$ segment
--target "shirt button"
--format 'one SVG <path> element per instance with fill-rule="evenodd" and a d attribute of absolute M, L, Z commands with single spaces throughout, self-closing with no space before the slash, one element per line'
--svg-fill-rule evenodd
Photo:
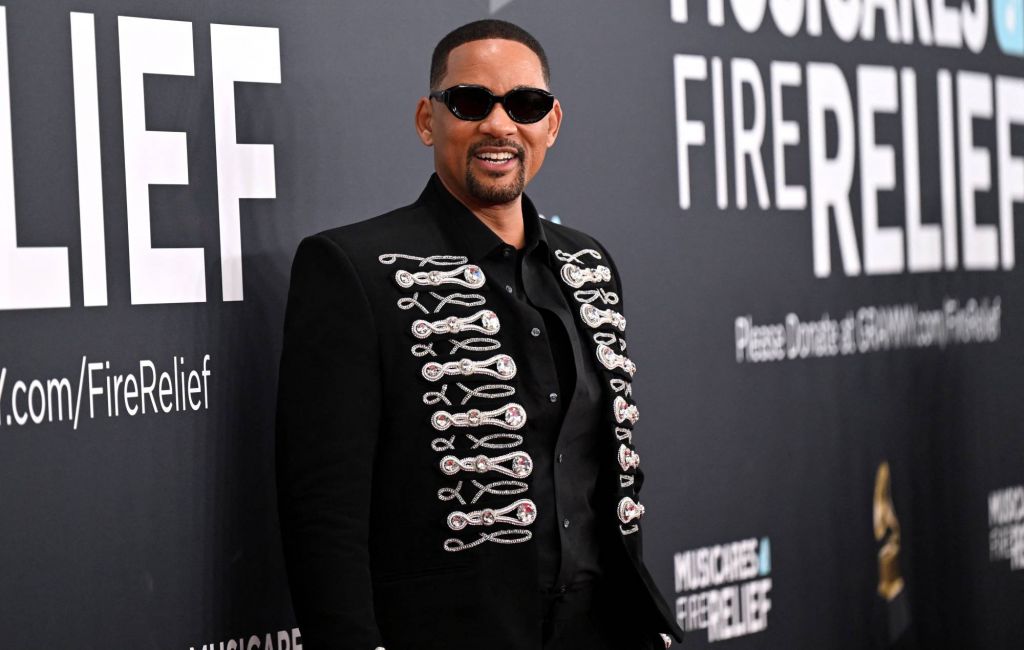
<path fill-rule="evenodd" d="M 541 333 L 540 329 L 536 327 L 535 327 L 531 329 L 531 335 L 534 337 L 539 337 Z"/>
<path fill-rule="evenodd" d="M 562 523 L 563 527 L 563 528 L 568 529 L 570 525 L 570 521 L 568 518 L 564 518 Z"/>
<path fill-rule="evenodd" d="M 503 256 L 507 258 L 511 256 L 513 250 L 509 247 L 505 247 L 503 250 Z"/>
<path fill-rule="evenodd" d="M 553 403 L 557 402 L 558 398 L 558 397 L 557 393 L 551 393 L 549 396 L 549 400 Z"/>
<path fill-rule="evenodd" d="M 557 457 L 557 461 L 560 465 L 563 462 L 564 458 L 564 454 L 559 453 Z"/>
<path fill-rule="evenodd" d="M 567 585 L 564 584 L 559 587 L 559 592 L 562 593 L 566 593 L 567 589 L 568 589 Z"/>
<path fill-rule="evenodd" d="M 506 285 L 505 290 L 510 294 L 512 294 L 514 291 L 513 287 L 510 285 Z"/>

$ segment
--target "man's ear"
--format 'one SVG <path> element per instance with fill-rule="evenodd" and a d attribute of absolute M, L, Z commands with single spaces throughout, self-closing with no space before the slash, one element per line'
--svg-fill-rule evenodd
<path fill-rule="evenodd" d="M 415 125 L 417 133 L 422 143 L 427 146 L 433 146 L 433 108 L 431 101 L 428 97 L 421 97 L 417 104 L 415 114 Z"/>
<path fill-rule="evenodd" d="M 548 121 L 548 131 L 547 146 L 550 147 L 554 144 L 558 134 L 562 120 L 562 111 L 560 103 L 556 98 L 551 111 L 547 117 Z"/>

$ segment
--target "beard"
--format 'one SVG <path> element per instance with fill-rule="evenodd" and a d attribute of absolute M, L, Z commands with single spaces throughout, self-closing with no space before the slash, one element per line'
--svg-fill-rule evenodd
<path fill-rule="evenodd" d="M 484 203 L 495 204 L 509 203 L 518 198 L 524 191 L 526 182 L 525 175 L 525 151 L 523 147 L 514 141 L 506 140 L 496 140 L 488 142 L 479 143 L 471 148 L 467 157 L 467 164 L 465 178 L 467 190 L 472 197 Z M 486 183 L 473 170 L 472 161 L 478 149 L 486 146 L 495 147 L 511 147 L 517 150 L 517 168 L 513 179 L 507 183 L 495 185 Z M 500 178 L 503 174 L 487 174 L 491 178 Z"/>

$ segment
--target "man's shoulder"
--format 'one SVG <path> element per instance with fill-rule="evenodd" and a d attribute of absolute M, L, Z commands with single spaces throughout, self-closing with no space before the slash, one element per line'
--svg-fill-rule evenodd
<path fill-rule="evenodd" d="M 390 211 L 386 213 L 347 224 L 326 229 L 311 235 L 330 240 L 348 252 L 385 247 L 408 241 L 415 241 L 431 230 L 434 225 L 431 212 L 419 201 Z"/>

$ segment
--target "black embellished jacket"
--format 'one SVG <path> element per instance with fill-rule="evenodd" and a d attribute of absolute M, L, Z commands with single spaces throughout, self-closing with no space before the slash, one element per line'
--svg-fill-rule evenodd
<path fill-rule="evenodd" d="M 540 650 L 542 613 L 535 530 L 557 514 L 539 511 L 545 495 L 534 493 L 535 473 L 552 470 L 551 450 L 539 446 L 537 433 L 554 421 L 553 406 L 522 362 L 539 333 L 535 324 L 511 317 L 510 296 L 480 266 L 481 249 L 465 233 L 483 225 L 464 207 L 454 210 L 435 176 L 415 203 L 376 218 L 309 236 L 300 243 L 292 268 L 279 381 L 277 424 L 277 475 L 282 537 L 293 603 L 306 648 L 349 650 Z M 637 368 L 627 356 L 619 277 L 611 258 L 596 240 L 576 230 L 541 220 L 526 196 L 523 215 L 541 229 L 550 270 L 531 281 L 554 283 L 568 327 L 576 328 L 575 362 L 593 364 L 600 386 L 598 395 L 581 396 L 588 384 L 579 381 L 565 417 L 574 418 L 572 403 L 605 404 L 597 446 L 600 466 L 593 498 L 604 588 L 613 593 L 620 625 L 653 648 L 663 646 L 658 633 L 682 636 L 642 561 L 639 492 L 643 479 L 631 429 L 639 416 L 629 383 Z M 572 474 L 553 481 L 556 491 L 572 493 Z M 559 449 L 572 449 L 573 440 L 559 440 Z"/>

